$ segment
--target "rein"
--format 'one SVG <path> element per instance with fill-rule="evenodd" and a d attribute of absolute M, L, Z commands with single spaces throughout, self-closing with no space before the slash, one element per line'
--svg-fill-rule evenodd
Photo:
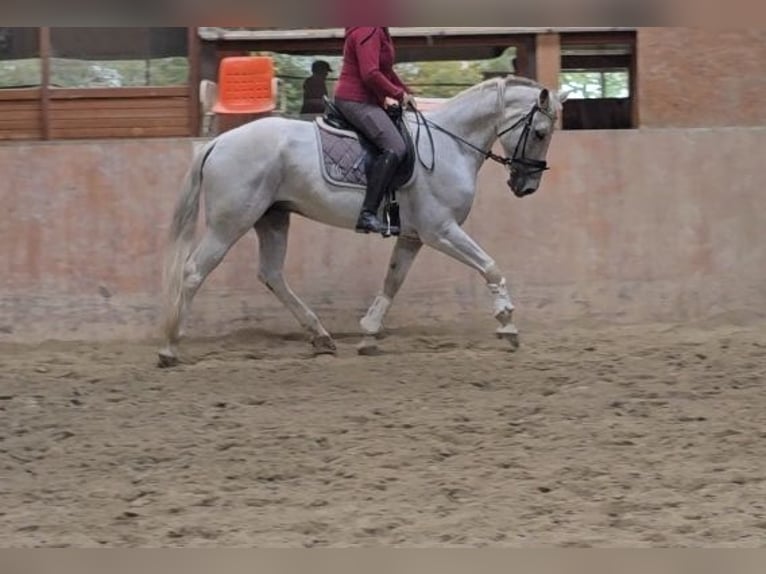
<path fill-rule="evenodd" d="M 484 150 L 445 128 L 426 118 L 423 113 L 413 107 L 417 128 L 415 142 L 415 147 L 418 159 L 422 167 L 429 171 L 434 171 L 436 162 L 434 142 L 431 128 L 438 130 L 480 154 L 485 158 L 505 166 L 510 169 L 519 168 L 527 172 L 527 175 L 533 175 L 550 169 L 545 161 L 530 159 L 525 157 L 527 144 L 533 121 L 536 114 L 541 113 L 551 118 L 550 113 L 540 107 L 536 102 L 531 110 L 514 123 L 496 134 L 497 138 L 517 129 L 523 124 L 524 129 L 517 142 L 512 158 L 496 154 L 490 150 Z M 427 132 L 432 151 L 432 159 L 430 167 L 425 164 L 418 150 L 421 133 L 421 127 Z M 504 106 L 504 84 L 500 89 L 499 98 L 501 110 Z"/>

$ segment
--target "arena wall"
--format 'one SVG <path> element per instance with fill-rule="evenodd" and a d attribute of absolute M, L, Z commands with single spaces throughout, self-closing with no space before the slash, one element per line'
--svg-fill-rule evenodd
<path fill-rule="evenodd" d="M 520 201 L 507 192 L 504 171 L 488 163 L 481 172 L 479 193 L 466 229 L 493 255 L 506 272 L 518 310 L 518 323 L 583 321 L 611 323 L 737 320 L 762 317 L 766 308 L 766 180 L 762 150 L 766 148 L 766 128 L 731 128 L 558 132 L 549 158 L 553 167 L 538 194 Z M 0 342 L 31 342 L 46 339 L 95 339 L 148 338 L 156 336 L 162 249 L 178 187 L 197 141 L 185 139 L 15 144 L 0 146 L 0 201 L 4 214 L 0 221 Z M 295 290 L 315 308 L 331 330 L 350 330 L 382 284 L 392 241 L 323 226 L 294 217 L 286 273 Z M 250 327 L 298 331 L 296 322 L 257 279 L 257 243 L 253 232 L 238 244 L 200 292 L 189 329 L 193 335 L 215 335 Z M 416 264 L 390 315 L 390 327 L 468 316 L 487 321 L 488 330 L 494 327 L 489 296 L 479 275 L 442 255 L 426 249 Z"/>
<path fill-rule="evenodd" d="M 637 64 L 639 125 L 643 127 L 691 127 L 766 126 L 766 108 L 763 104 L 766 87 L 766 30 L 753 28 L 723 30 L 674 27 L 651 27 L 638 29 Z"/>

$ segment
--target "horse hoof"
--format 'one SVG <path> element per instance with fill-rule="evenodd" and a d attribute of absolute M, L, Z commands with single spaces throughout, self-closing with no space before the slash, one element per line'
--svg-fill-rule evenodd
<path fill-rule="evenodd" d="M 496 331 L 496 335 L 498 339 L 505 340 L 509 343 L 511 347 L 511 351 L 517 351 L 520 347 L 520 336 L 518 331 L 515 326 L 509 325 L 500 328 Z"/>
<path fill-rule="evenodd" d="M 335 355 L 337 351 L 336 345 L 332 338 L 328 335 L 323 335 L 313 338 L 312 343 L 315 356 L 324 355 Z"/>
<path fill-rule="evenodd" d="M 373 356 L 380 355 L 381 351 L 378 345 L 375 337 L 369 336 L 363 339 L 357 346 L 357 351 L 358 355 L 363 356 Z"/>
<path fill-rule="evenodd" d="M 180 362 L 177 356 L 168 351 L 160 351 L 158 355 L 158 362 L 157 367 L 163 369 L 172 368 L 178 366 Z"/>
<path fill-rule="evenodd" d="M 508 335 L 501 337 L 510 343 L 511 351 L 513 352 L 517 351 L 520 347 L 520 338 L 518 334 L 513 335 Z"/>

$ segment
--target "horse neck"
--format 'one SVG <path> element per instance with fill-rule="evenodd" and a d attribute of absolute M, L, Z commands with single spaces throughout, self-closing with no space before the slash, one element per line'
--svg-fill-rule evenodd
<path fill-rule="evenodd" d="M 497 128 L 501 119 L 499 115 L 500 111 L 498 88 L 492 85 L 488 85 L 473 92 L 467 93 L 447 103 L 442 107 L 435 110 L 429 116 L 435 123 L 483 150 L 489 150 L 497 138 Z"/>
<path fill-rule="evenodd" d="M 455 98 L 430 114 L 429 118 L 442 127 L 459 136 L 484 151 L 489 151 L 497 139 L 498 130 L 507 127 L 506 123 L 516 119 L 528 111 L 537 96 L 537 87 L 524 85 L 506 85 L 504 91 L 500 83 L 488 82 L 484 85 Z M 485 158 L 476 153 L 479 167 Z M 500 97 L 504 97 L 505 101 L 501 103 Z"/>

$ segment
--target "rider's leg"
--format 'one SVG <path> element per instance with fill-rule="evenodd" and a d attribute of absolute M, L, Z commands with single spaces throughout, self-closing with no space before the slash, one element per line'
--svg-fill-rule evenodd
<path fill-rule="evenodd" d="M 380 152 L 371 169 L 368 178 L 365 197 L 356 228 L 360 232 L 380 232 L 384 228 L 376 215 L 386 192 L 390 186 L 399 165 L 406 156 L 406 144 L 385 110 L 378 105 L 336 99 L 336 104 L 347 120 L 351 123 L 371 142 L 377 147 Z"/>
<path fill-rule="evenodd" d="M 381 203 L 399 164 L 397 157 L 393 152 L 387 150 L 379 154 L 372 167 L 369 174 L 364 202 L 356 226 L 357 232 L 373 232 L 377 233 L 383 231 L 383 226 L 377 215 Z"/>

